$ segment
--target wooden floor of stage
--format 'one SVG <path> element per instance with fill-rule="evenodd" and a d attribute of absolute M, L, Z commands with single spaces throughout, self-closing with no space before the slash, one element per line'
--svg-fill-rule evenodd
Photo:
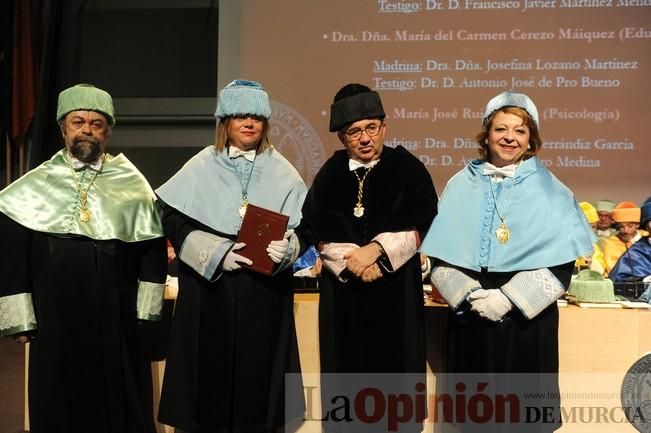
<path fill-rule="evenodd" d="M 10 338 L 0 338 L 0 433 L 23 433 L 24 419 L 24 347 Z"/>

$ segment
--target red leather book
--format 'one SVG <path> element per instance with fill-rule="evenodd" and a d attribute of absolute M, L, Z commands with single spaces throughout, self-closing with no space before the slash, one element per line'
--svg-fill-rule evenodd
<path fill-rule="evenodd" d="M 266 275 L 271 275 L 275 264 L 268 255 L 266 249 L 270 241 L 283 239 L 287 226 L 289 220 L 289 216 L 273 211 L 250 204 L 249 203 L 238 235 L 237 242 L 243 242 L 247 245 L 242 249 L 237 251 L 237 253 L 252 260 L 253 265 L 244 265 L 242 266 Z"/>

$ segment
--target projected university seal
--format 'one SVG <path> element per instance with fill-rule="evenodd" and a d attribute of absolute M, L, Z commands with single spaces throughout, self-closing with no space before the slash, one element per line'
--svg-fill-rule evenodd
<path fill-rule="evenodd" d="M 639 431 L 643 433 L 651 433 L 651 354 L 646 354 L 632 365 L 626 374 L 623 381 L 621 391 L 621 404 L 629 422 Z"/>
<path fill-rule="evenodd" d="M 307 185 L 311 184 L 314 177 L 326 159 L 325 150 L 318 135 L 308 120 L 292 108 L 276 101 L 271 101 L 270 138 L 273 144 L 279 152 L 294 165 Z"/>

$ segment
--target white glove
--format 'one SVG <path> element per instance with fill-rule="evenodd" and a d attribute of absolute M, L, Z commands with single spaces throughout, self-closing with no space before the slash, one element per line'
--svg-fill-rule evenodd
<path fill-rule="evenodd" d="M 271 241 L 266 249 L 267 252 L 272 261 L 277 264 L 281 262 L 285 255 L 289 246 L 289 239 L 295 231 L 291 229 L 286 231 L 282 240 L 275 240 Z"/>
<path fill-rule="evenodd" d="M 471 304 L 471 311 L 476 312 L 479 316 L 492 321 L 497 322 L 501 321 L 504 316 L 511 310 L 513 306 L 509 299 L 498 289 L 491 289 L 487 290 L 483 289 L 478 289 L 470 294 L 467 299 Z"/>
<path fill-rule="evenodd" d="M 240 263 L 251 265 L 253 261 L 241 255 L 234 252 L 245 247 L 247 245 L 244 243 L 235 243 L 231 249 L 226 255 L 223 260 L 222 266 L 221 266 L 224 271 L 234 271 L 240 269 L 241 267 Z"/>

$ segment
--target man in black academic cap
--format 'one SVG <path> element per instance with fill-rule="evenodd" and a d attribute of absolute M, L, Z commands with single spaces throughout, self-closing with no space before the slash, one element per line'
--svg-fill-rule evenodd
<path fill-rule="evenodd" d="M 421 269 L 418 247 L 436 213 L 437 196 L 430 175 L 422 163 L 403 147 L 383 147 L 387 131 L 385 114 L 379 94 L 364 85 L 353 83 L 340 88 L 331 106 L 330 131 L 335 133 L 345 148 L 335 152 L 327 161 L 316 176 L 303 207 L 303 220 L 299 232 L 305 242 L 317 245 L 324 265 L 319 281 L 320 293 L 319 321 L 321 373 L 425 373 L 425 350 Z M 324 415 L 331 397 L 329 393 L 347 381 L 344 376 L 335 377 L 322 375 L 322 395 Z M 339 429 L 335 424 L 326 420 L 323 425 L 326 431 Z M 413 419 L 416 430 L 422 420 Z"/>

